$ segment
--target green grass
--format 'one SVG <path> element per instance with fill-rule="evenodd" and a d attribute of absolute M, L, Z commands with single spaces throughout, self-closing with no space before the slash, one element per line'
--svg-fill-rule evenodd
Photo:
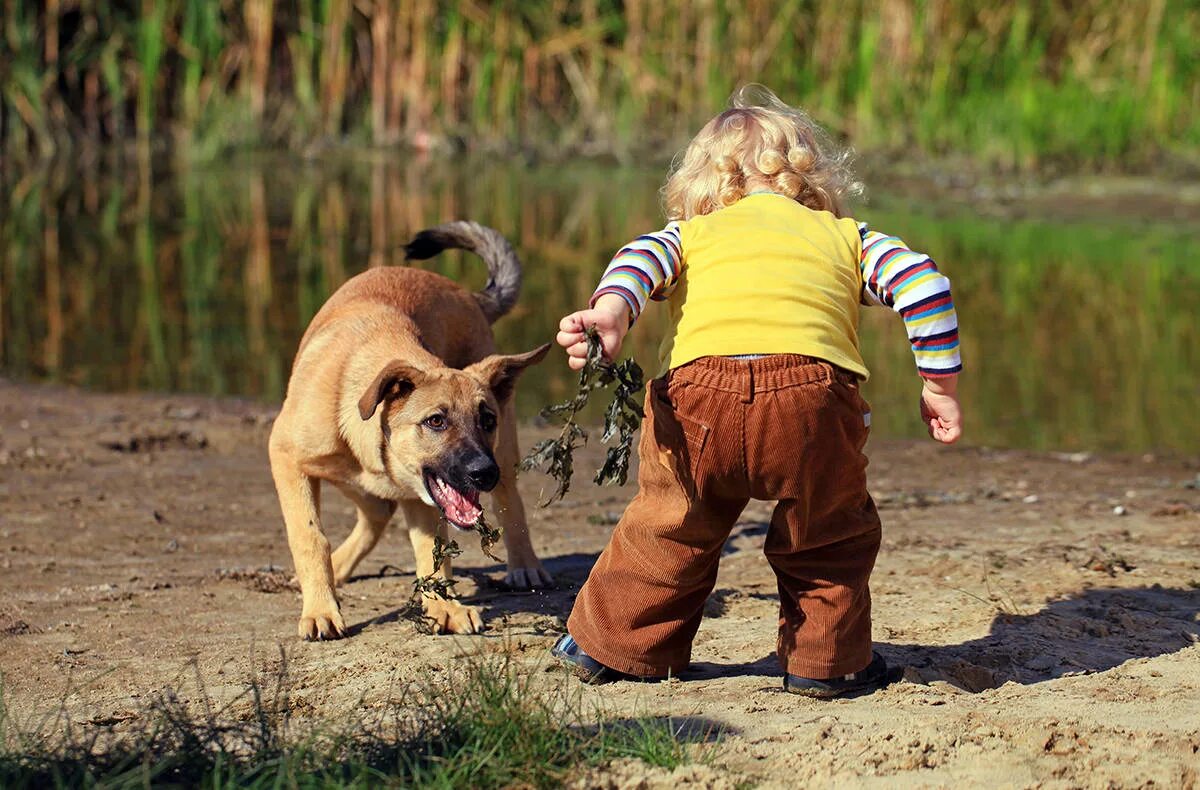
<path fill-rule="evenodd" d="M 414 786 L 440 788 L 554 787 L 584 769 L 625 757 L 667 769 L 712 756 L 716 747 L 696 743 L 720 735 L 714 731 L 689 734 L 668 719 L 606 719 L 582 701 L 575 682 L 527 670 L 500 658 L 470 661 L 438 678 L 431 677 L 390 694 L 381 707 L 362 705 L 339 720 L 312 726 L 298 720 L 289 700 L 286 669 L 281 670 L 271 689 L 252 681 L 240 696 L 219 709 L 203 689 L 187 703 L 179 690 L 164 689 L 131 722 L 72 722 L 61 709 L 33 722 L 17 722 L 0 701 L 0 786 L 8 788 L 84 787 L 347 787 Z"/>
<path fill-rule="evenodd" d="M 277 145 L 316 150 L 341 142 L 437 144 L 544 154 L 602 153 L 628 157 L 667 154 L 717 110 L 737 84 L 759 80 L 810 111 L 860 148 L 912 155 L 964 154 L 995 168 L 1090 167 L 1129 169 L 1175 159 L 1195 162 L 1200 151 L 1200 7 L 1195 0 L 1149 0 L 1135 13 L 1118 0 L 1015 0 L 1003 4 L 907 0 L 849 4 L 832 0 L 714 0 L 700 5 L 686 0 L 534 0 L 356 3 L 345 0 L 279 0 L 32 3 L 0 0 L 0 150 L 10 164 L 67 152 L 83 143 L 123 145 L 132 130 L 141 145 L 175 146 L 189 159 L 212 160 L 231 149 Z"/>

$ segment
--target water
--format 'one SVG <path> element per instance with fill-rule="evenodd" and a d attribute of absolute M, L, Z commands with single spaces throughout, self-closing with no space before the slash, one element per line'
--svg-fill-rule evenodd
<path fill-rule="evenodd" d="M 519 352 L 552 338 L 559 316 L 584 304 L 609 256 L 626 238 L 661 225 L 656 193 L 660 173 L 587 165 L 529 168 L 496 163 L 420 164 L 389 156 L 313 166 L 286 159 L 265 158 L 149 179 L 132 169 L 103 176 L 51 171 L 11 180 L 0 191 L 0 371 L 13 378 L 57 381 L 100 390 L 163 390 L 281 400 L 294 349 L 306 324 L 333 288 L 370 265 L 403 265 L 402 245 L 416 230 L 448 219 L 469 218 L 494 226 L 510 237 L 525 263 L 526 283 L 519 307 L 495 327 L 501 350 Z M 914 196 L 876 194 L 858 216 L 934 255 L 955 285 L 967 370 L 961 384 L 970 443 L 997 446 L 1082 450 L 1196 449 L 1200 444 L 1200 334 L 1195 317 L 1200 314 L 1200 240 L 1192 227 L 1129 221 L 1007 221 L 979 217 L 969 207 L 931 204 Z M 873 376 L 865 392 L 874 405 L 874 433 L 884 437 L 922 436 L 915 403 L 919 387 L 900 321 L 883 308 L 864 310 L 862 345 Z M 525 416 L 569 395 L 574 379 L 558 355 L 525 376 L 518 405 Z M 630 335 L 629 347 L 650 370 L 665 310 L 651 310 Z M 424 264 L 480 288 L 485 267 L 472 256 L 454 253 Z"/>

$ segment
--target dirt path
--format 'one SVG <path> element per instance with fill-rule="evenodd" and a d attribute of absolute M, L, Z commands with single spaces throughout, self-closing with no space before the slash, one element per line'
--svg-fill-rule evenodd
<path fill-rule="evenodd" d="M 872 442 L 872 487 L 885 518 L 885 544 L 874 579 L 876 640 L 905 679 L 871 696 L 820 704 L 782 694 L 773 655 L 777 603 L 773 579 L 761 554 L 768 504 L 752 504 L 731 538 L 695 649 L 693 671 L 679 681 L 650 685 L 624 683 L 581 692 L 613 712 L 683 716 L 727 726 L 723 768 L 771 786 L 1195 786 L 1200 769 L 1200 458 L 1089 457 Z M 539 665 L 631 490 L 594 489 L 581 481 L 565 505 L 532 512 L 535 545 L 561 585 L 555 592 L 517 594 L 497 587 L 504 571 L 468 546 L 460 588 L 485 606 L 492 631 L 472 639 L 424 636 L 394 614 L 409 593 L 413 563 L 406 539 L 393 530 L 344 592 L 345 610 L 357 633 L 343 642 L 305 645 L 294 637 L 299 596 L 285 586 L 291 567 L 264 452 L 271 413 L 255 403 L 182 397 L 98 395 L 0 382 L 0 663 L 6 704 L 21 717 L 54 708 L 60 695 L 77 721 L 110 722 L 134 717 L 143 698 L 168 683 L 190 684 L 192 660 L 214 699 L 229 698 L 252 674 L 276 672 L 285 648 L 296 708 L 320 716 L 383 698 L 397 683 L 448 667 L 466 654 L 507 652 Z M 350 506 L 334 493 L 326 497 L 326 518 L 336 541 L 352 523 Z M 534 500 L 543 481 L 529 474 L 522 483 L 527 502 Z M 599 460 L 593 447 L 580 469 Z"/>

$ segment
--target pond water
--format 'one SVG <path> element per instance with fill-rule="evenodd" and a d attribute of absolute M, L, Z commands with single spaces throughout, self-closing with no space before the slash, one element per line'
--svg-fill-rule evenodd
<path fill-rule="evenodd" d="M 134 169 L 95 176 L 49 171 L 5 182 L 0 190 L 0 372 L 14 378 L 63 382 L 93 389 L 181 391 L 280 401 L 295 347 L 308 320 L 338 284 L 371 265 L 404 265 L 402 246 L 415 231 L 448 219 L 469 218 L 494 226 L 514 241 L 527 274 L 519 307 L 495 326 L 502 351 L 525 350 L 551 338 L 560 315 L 585 303 L 610 254 L 632 235 L 661 226 L 656 192 L 661 173 L 591 165 L 524 167 L 493 163 L 417 163 L 372 157 L 319 166 L 271 157 L 147 178 Z M 967 371 L 961 383 L 971 444 L 1068 450 L 1195 450 L 1200 444 L 1200 265 L 1200 237 L 1194 227 L 1122 219 L 1055 221 L 985 219 L 966 206 L 931 203 L 918 196 L 876 194 L 855 215 L 933 255 L 954 283 Z M 862 346 L 873 376 L 867 387 L 877 437 L 921 436 L 915 405 L 919 386 L 900 322 L 890 311 L 864 308 Z M 526 417 L 573 391 L 573 376 L 556 355 L 522 380 L 518 406 Z M 651 370 L 664 310 L 650 310 L 628 340 L 631 351 Z M 485 280 L 483 264 L 456 252 L 423 264 L 480 288 Z"/>

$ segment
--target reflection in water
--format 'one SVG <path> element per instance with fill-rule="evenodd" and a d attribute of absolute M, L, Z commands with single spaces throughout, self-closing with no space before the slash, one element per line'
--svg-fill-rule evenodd
<path fill-rule="evenodd" d="M 656 190 L 660 174 L 586 166 L 528 169 L 484 163 L 459 166 L 369 160 L 314 167 L 291 160 L 266 159 L 218 169 L 187 170 L 153 181 L 134 170 L 90 177 L 57 171 L 28 176 L 0 189 L 0 363 L 6 375 L 62 381 L 91 388 L 177 390 L 281 400 L 292 356 L 306 323 L 336 286 L 368 266 L 404 265 L 402 246 L 415 231 L 448 219 L 469 218 L 494 226 L 512 239 L 525 265 L 525 286 L 519 307 L 496 326 L 502 351 L 526 350 L 552 337 L 558 316 L 584 303 L 611 251 L 632 235 L 661 225 Z M 1200 381 L 1200 277 L 1187 263 L 1200 252 L 1200 242 L 1184 230 L 1163 226 L 999 221 L 876 198 L 861 217 L 934 255 L 954 282 L 968 372 L 962 383 L 972 443 L 1045 448 L 1194 449 L 1200 439 L 1200 417 L 1194 408 Z M 876 435 L 921 435 L 914 405 L 918 387 L 899 320 L 882 309 L 865 310 L 862 343 L 873 377 L 866 390 L 874 403 Z M 519 407 L 526 416 L 568 394 L 573 376 L 554 357 L 522 381 Z M 478 289 L 485 281 L 485 267 L 471 255 L 455 253 L 422 263 Z M 650 369 L 665 310 L 650 310 L 629 338 L 630 349 Z"/>

